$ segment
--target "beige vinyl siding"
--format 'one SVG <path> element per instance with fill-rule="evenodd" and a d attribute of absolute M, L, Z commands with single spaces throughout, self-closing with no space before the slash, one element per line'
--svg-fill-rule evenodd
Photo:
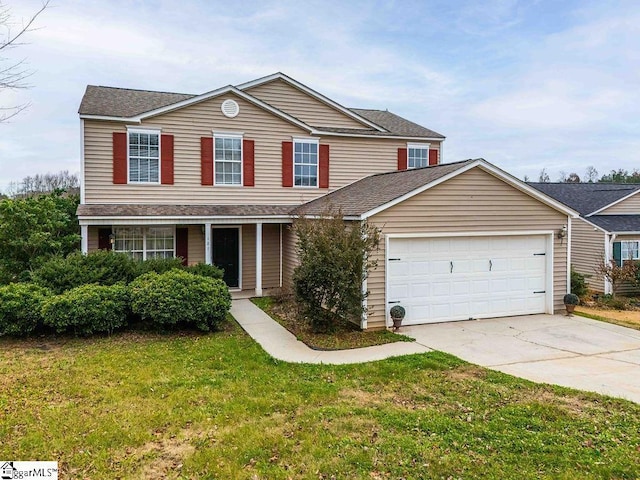
<path fill-rule="evenodd" d="M 188 225 L 188 264 L 192 265 L 205 262 L 205 251 L 204 234 L 202 229 L 202 225 Z"/>
<path fill-rule="evenodd" d="M 262 272 L 262 287 L 265 289 L 280 288 L 280 224 L 263 224 L 263 234 L 262 257 L 263 261 Z"/>
<path fill-rule="evenodd" d="M 283 288 L 292 291 L 293 285 L 293 272 L 295 268 L 299 263 L 296 248 L 296 237 L 290 225 L 283 225 Z"/>
<path fill-rule="evenodd" d="M 91 227 L 91 225 L 88 229 L 88 252 L 98 251 L 99 246 L 99 242 L 98 229 L 102 227 Z"/>
<path fill-rule="evenodd" d="M 126 132 L 126 126 L 121 123 L 85 120 L 85 203 L 226 204 L 297 204 L 311 200 L 330 191 L 351 183 L 366 175 L 397 170 L 397 149 L 408 145 L 405 140 L 370 138 L 322 137 L 319 142 L 330 145 L 330 189 L 282 187 L 282 142 L 307 133 L 306 132 L 233 95 L 225 95 L 147 120 L 135 127 L 161 127 L 162 133 L 174 135 L 174 185 L 113 184 L 112 132 Z M 211 135 L 215 131 L 242 132 L 245 139 L 255 140 L 255 187 L 227 186 L 201 186 L 200 138 Z M 222 101 L 233 96 L 240 105 L 240 114 L 234 119 L 225 118 L 220 111 Z M 431 148 L 439 148 L 439 142 L 432 142 Z"/>
<path fill-rule="evenodd" d="M 604 292 L 604 278 L 600 275 L 596 274 L 595 269 L 599 261 L 604 257 L 606 237 L 605 233 L 581 219 L 577 218 L 572 220 L 571 237 L 571 264 L 576 271 L 584 275 L 589 287 L 594 290 L 600 292 Z"/>
<path fill-rule="evenodd" d="M 640 214 L 640 192 L 634 195 L 604 210 L 598 213 L 601 215 L 629 214 L 634 214 L 636 215 Z"/>
<path fill-rule="evenodd" d="M 567 223 L 567 216 L 545 205 L 479 168 L 475 168 L 444 183 L 434 187 L 370 218 L 370 222 L 378 226 L 384 235 L 395 233 L 422 233 L 469 232 L 470 237 L 475 232 L 544 231 L 556 231 Z M 370 273 L 367 285 L 370 292 L 368 303 L 370 311 L 368 317 L 368 328 L 383 328 L 385 323 L 385 247 L 384 240 L 376 254 L 378 268 Z M 567 242 L 561 243 L 554 234 L 554 269 L 553 273 L 554 307 L 557 311 L 563 308 L 562 298 L 567 291 Z"/>
<path fill-rule="evenodd" d="M 330 106 L 310 96 L 306 93 L 277 78 L 276 80 L 245 90 L 246 92 L 267 103 L 293 116 L 311 126 L 354 128 L 372 128 L 364 123 L 359 122 Z"/>
<path fill-rule="evenodd" d="M 256 225 L 251 224 L 241 226 L 242 259 L 241 267 L 242 269 L 242 290 L 248 290 L 255 289 L 256 285 L 256 270 L 255 266 L 256 256 Z"/>

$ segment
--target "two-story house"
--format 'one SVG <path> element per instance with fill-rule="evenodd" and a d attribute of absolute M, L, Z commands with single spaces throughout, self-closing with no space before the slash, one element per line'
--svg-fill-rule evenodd
<path fill-rule="evenodd" d="M 196 95 L 88 86 L 80 106 L 82 158 L 81 204 L 78 211 L 82 232 L 82 250 L 110 249 L 129 253 L 137 258 L 179 256 L 189 263 L 208 262 L 224 267 L 225 280 L 234 293 L 258 296 L 290 284 L 296 262 L 295 239 L 289 227 L 295 215 L 317 215 L 330 204 L 342 209 L 348 221 L 369 221 L 380 226 L 385 240 L 379 251 L 379 266 L 367 279 L 369 316 L 362 321 L 363 328 L 384 328 L 389 306 L 399 302 L 408 307 L 407 323 L 416 323 L 555 311 L 567 289 L 567 248 L 557 234 L 575 212 L 481 159 L 442 164 L 443 136 L 387 111 L 347 108 L 282 73 Z"/>

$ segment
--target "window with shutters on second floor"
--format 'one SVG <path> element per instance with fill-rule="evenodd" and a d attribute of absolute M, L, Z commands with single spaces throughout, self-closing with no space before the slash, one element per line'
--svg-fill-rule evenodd
<path fill-rule="evenodd" d="M 429 165 L 429 144 L 408 144 L 408 162 L 407 166 L 409 169 L 414 168 L 418 168 L 425 167 Z"/>
<path fill-rule="evenodd" d="M 130 129 L 128 132 L 128 179 L 129 183 L 160 183 L 160 132 L 152 130 L 138 130 Z"/>
<path fill-rule="evenodd" d="M 243 153 L 242 149 L 243 141 L 242 136 L 238 135 L 219 135 L 215 134 L 214 141 L 215 185 L 242 185 L 242 165 Z"/>
<path fill-rule="evenodd" d="M 294 153 L 293 151 L 294 160 L 293 164 L 294 170 L 294 186 L 318 187 L 318 151 L 319 149 L 318 140 L 314 139 L 294 139 Z"/>

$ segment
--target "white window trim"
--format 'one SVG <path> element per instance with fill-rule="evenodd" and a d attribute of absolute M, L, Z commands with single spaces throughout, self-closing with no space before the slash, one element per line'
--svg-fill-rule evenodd
<path fill-rule="evenodd" d="M 640 241 L 638 240 L 624 240 L 622 241 L 621 242 L 621 246 L 620 250 L 621 260 L 622 263 L 629 260 L 633 261 L 640 260 Z M 630 244 L 632 243 L 637 244 L 637 248 L 631 249 L 633 251 L 634 249 L 637 253 L 638 251 L 638 256 L 630 258 L 629 257 L 624 255 L 623 251 L 626 250 L 622 247 L 626 244 Z M 627 254 L 629 250 L 627 246 Z"/>
<path fill-rule="evenodd" d="M 214 186 L 219 187 L 227 187 L 234 188 L 243 187 L 244 183 L 244 159 L 243 132 L 213 132 L 213 178 Z M 236 184 L 216 183 L 216 163 L 215 144 L 216 138 L 229 138 L 240 139 L 240 183 Z"/>
<path fill-rule="evenodd" d="M 319 143 L 320 139 L 312 137 L 293 137 L 292 160 L 292 184 L 294 188 L 309 189 L 319 189 L 320 159 L 320 152 Z M 295 168 L 296 164 L 295 159 L 295 147 L 296 143 L 302 143 L 315 144 L 317 147 L 317 161 L 316 166 L 317 170 L 316 181 L 316 186 L 308 185 L 295 185 Z"/>
<path fill-rule="evenodd" d="M 409 150 L 412 149 L 426 149 L 427 151 L 427 165 L 424 166 L 429 166 L 429 155 L 430 143 L 408 143 L 407 146 L 407 169 L 424 168 L 422 167 L 417 167 L 413 166 L 413 167 L 409 165 Z"/>
<path fill-rule="evenodd" d="M 143 226 L 135 225 L 118 225 L 113 228 L 113 233 L 118 237 L 116 233 L 118 229 L 142 228 L 143 246 L 143 251 L 142 249 L 143 257 L 143 261 L 147 261 L 147 233 L 150 228 L 167 228 L 167 225 L 148 225 Z M 173 241 L 173 258 L 176 258 L 176 225 L 172 225 Z M 115 249 L 115 241 L 112 246 L 112 250 L 115 252 L 124 253 L 130 253 L 130 251 L 118 250 Z"/>
<path fill-rule="evenodd" d="M 127 146 L 126 144 L 127 152 L 127 184 L 138 185 L 157 185 L 161 184 L 162 176 L 162 164 L 161 160 L 162 156 L 161 149 L 161 129 L 157 128 L 139 128 L 127 126 Z M 129 138 L 130 133 L 154 134 L 158 135 L 158 182 L 147 182 L 131 181 L 130 176 L 130 161 Z"/>

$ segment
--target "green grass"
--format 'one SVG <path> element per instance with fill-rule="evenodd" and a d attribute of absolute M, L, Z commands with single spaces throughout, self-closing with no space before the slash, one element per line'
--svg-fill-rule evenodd
<path fill-rule="evenodd" d="M 604 316 L 582 311 L 574 310 L 573 314 L 579 316 L 617 325 L 622 326 L 633 329 L 640 330 L 640 324 L 636 321 L 630 321 L 622 319 L 618 319 Z"/>
<path fill-rule="evenodd" d="M 347 321 L 341 322 L 331 333 L 320 333 L 314 332 L 310 324 L 297 316 L 295 303 L 291 302 L 280 304 L 271 297 L 256 297 L 251 301 L 268 314 L 275 320 L 296 336 L 296 338 L 312 348 L 322 350 L 340 350 L 366 347 L 402 341 L 411 342 L 415 340 L 404 335 L 400 335 L 387 330 L 363 331 L 353 324 Z"/>
<path fill-rule="evenodd" d="M 436 352 L 359 365 L 337 366 L 289 364 L 273 360 L 232 322 L 225 331 L 212 334 L 142 335 L 128 332 L 108 338 L 12 341 L 0 340 L 0 459 L 59 460 L 63 478 L 113 479 L 166 478 L 228 479 L 347 478 L 362 479 L 401 478 L 589 479 L 604 478 L 631 479 L 640 477 L 640 405 L 582 392 L 536 384 L 467 364 L 447 354 Z"/>

